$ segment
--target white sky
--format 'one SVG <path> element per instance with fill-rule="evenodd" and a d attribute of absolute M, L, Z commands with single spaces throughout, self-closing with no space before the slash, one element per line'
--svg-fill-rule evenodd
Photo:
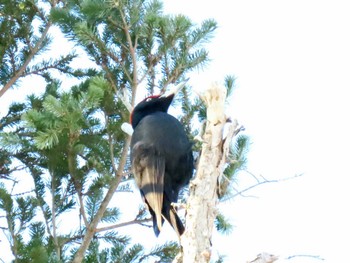
<path fill-rule="evenodd" d="M 302 177 L 280 183 L 264 185 L 248 193 L 259 198 L 239 197 L 225 204 L 226 214 L 230 216 L 235 227 L 231 235 L 223 237 L 215 234 L 213 242 L 216 248 L 220 247 L 220 252 L 228 255 L 226 262 L 245 262 L 264 250 L 284 257 L 297 254 L 320 255 L 327 262 L 345 262 L 348 257 L 350 228 L 348 179 L 350 172 L 348 162 L 350 143 L 349 104 L 350 48 L 350 5 L 347 1 L 257 0 L 231 1 L 183 0 L 165 0 L 166 12 L 185 14 L 198 23 L 207 18 L 214 18 L 220 26 L 215 37 L 209 45 L 209 50 L 212 61 L 209 67 L 191 76 L 190 83 L 195 88 L 209 85 L 213 81 L 222 81 L 225 75 L 232 74 L 237 78 L 236 87 L 229 113 L 246 127 L 246 133 L 251 137 L 248 170 L 256 175 L 260 174 L 270 179 L 284 178 L 303 173 Z M 245 184 L 251 178 L 246 174 L 240 174 L 239 183 Z M 14 92 L 5 95 L 13 98 Z M 5 113 L 2 102 L 1 115 Z M 296 262 L 307 262 L 300 258 Z"/>
<path fill-rule="evenodd" d="M 303 177 L 281 183 L 262 186 L 249 193 L 260 198 L 237 198 L 225 205 L 235 226 L 231 235 L 219 240 L 221 250 L 230 255 L 226 262 L 244 262 L 262 251 L 274 253 L 283 257 L 299 254 L 320 255 L 327 262 L 344 262 L 348 256 L 349 247 L 347 240 L 350 234 L 348 204 L 350 197 L 348 186 L 350 171 L 348 158 L 350 143 L 349 104 L 350 48 L 350 4 L 346 1 L 270 1 L 222 1 L 179 0 L 166 2 L 167 10 L 186 14 L 197 22 L 212 16 L 218 21 L 219 31 L 210 46 L 210 54 L 213 60 L 210 67 L 196 78 L 191 78 L 191 85 L 206 85 L 214 80 L 222 80 L 227 73 L 235 75 L 237 80 L 230 113 L 244 125 L 252 143 L 248 159 L 248 170 L 257 175 L 261 174 L 270 179 L 289 177 L 303 172 Z M 242 174 L 239 183 L 249 179 L 249 175 Z M 305 262 L 306 258 L 297 258 L 294 262 Z"/>

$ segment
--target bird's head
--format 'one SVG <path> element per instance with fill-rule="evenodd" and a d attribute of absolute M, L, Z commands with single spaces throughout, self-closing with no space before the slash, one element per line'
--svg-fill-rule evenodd
<path fill-rule="evenodd" d="M 186 81 L 182 82 L 171 89 L 170 90 L 158 95 L 153 95 L 146 98 L 136 105 L 130 115 L 130 122 L 134 130 L 143 117 L 144 117 L 155 112 L 167 112 L 170 105 L 174 97 L 185 85 L 187 81 L 186 79 Z"/>

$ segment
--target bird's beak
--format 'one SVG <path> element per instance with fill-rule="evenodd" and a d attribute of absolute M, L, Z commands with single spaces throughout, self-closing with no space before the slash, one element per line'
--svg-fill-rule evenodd
<path fill-rule="evenodd" d="M 161 95 L 160 97 L 168 97 L 168 96 L 177 94 L 186 84 L 188 82 L 189 78 L 188 78 L 184 81 L 179 83 L 178 85 L 174 86 L 170 89 Z"/>

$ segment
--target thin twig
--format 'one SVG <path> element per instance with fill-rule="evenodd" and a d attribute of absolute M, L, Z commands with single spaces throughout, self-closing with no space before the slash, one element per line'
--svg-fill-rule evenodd
<path fill-rule="evenodd" d="M 125 33 L 127 40 L 130 53 L 132 59 L 133 69 L 132 89 L 132 93 L 135 94 L 136 94 L 138 85 L 138 78 L 137 73 L 138 75 L 137 68 L 137 56 L 136 52 L 137 44 L 137 37 L 135 40 L 135 44 L 133 45 L 131 37 L 129 30 L 129 25 L 128 25 L 124 15 L 122 11 L 121 13 L 121 17 L 123 22 L 123 29 Z M 134 105 L 135 101 L 135 96 L 132 96 L 132 99 L 131 104 Z"/>
<path fill-rule="evenodd" d="M 153 219 L 152 218 L 149 218 L 145 219 L 137 220 L 137 219 L 129 221 L 122 223 L 116 224 L 109 226 L 99 228 L 95 230 L 95 233 L 97 233 L 114 229 L 130 225 L 136 224 L 140 224 L 142 225 L 144 223 L 149 222 Z"/>
<path fill-rule="evenodd" d="M 323 261 L 325 260 L 325 259 L 318 255 L 291 255 L 293 256 L 289 256 L 286 258 L 287 260 L 297 257 L 308 257 L 316 259 Z"/>
<path fill-rule="evenodd" d="M 258 186 L 260 186 L 267 183 L 277 183 L 289 180 L 294 179 L 303 175 L 304 174 L 299 174 L 289 177 L 278 179 L 269 180 L 264 177 L 261 175 L 260 175 L 263 179 L 263 181 L 259 180 L 256 176 L 249 172 L 247 173 L 251 174 L 257 181 L 258 182 L 238 192 L 232 196 L 232 198 L 237 197 L 235 196 L 241 195 L 246 192 Z"/>
<path fill-rule="evenodd" d="M 13 194 L 11 195 L 14 196 L 22 196 L 30 193 L 35 192 L 35 189 L 31 189 L 33 190 L 29 190 L 24 192 Z"/>

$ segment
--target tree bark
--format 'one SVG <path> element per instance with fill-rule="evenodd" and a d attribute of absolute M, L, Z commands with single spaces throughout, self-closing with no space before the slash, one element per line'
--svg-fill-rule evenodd
<path fill-rule="evenodd" d="M 209 262 L 211 255 L 211 239 L 214 223 L 217 213 L 216 206 L 218 202 L 217 188 L 218 178 L 223 173 L 225 156 L 224 149 L 225 142 L 223 138 L 223 132 L 226 119 L 224 108 L 226 97 L 226 88 L 213 83 L 201 96 L 207 107 L 207 119 L 206 128 L 203 137 L 202 151 L 195 178 L 190 182 L 190 195 L 187 203 L 186 226 L 185 232 L 181 237 L 182 255 L 178 256 L 175 262 L 195 263 Z"/>

